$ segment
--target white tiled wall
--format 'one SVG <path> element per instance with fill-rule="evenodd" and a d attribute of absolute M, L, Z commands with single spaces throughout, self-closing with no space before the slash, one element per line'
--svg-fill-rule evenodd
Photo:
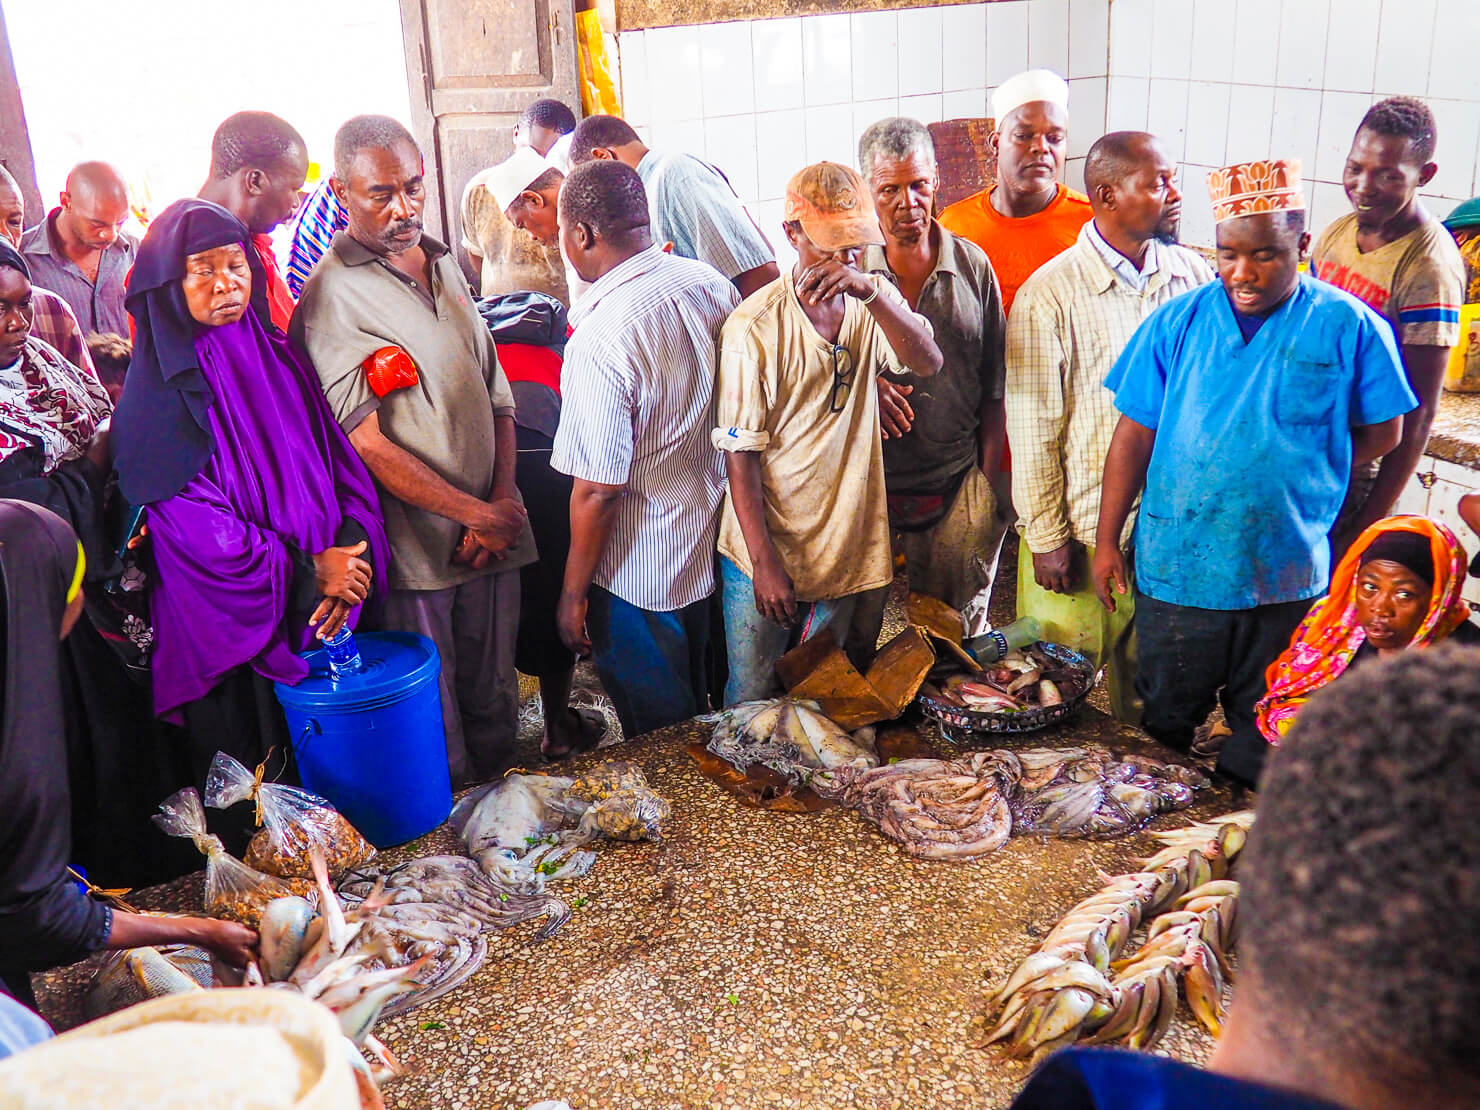
<path fill-rule="evenodd" d="M 780 251 L 786 249 L 780 233 L 783 189 L 790 176 L 808 163 L 824 158 L 856 164 L 858 137 L 875 120 L 902 113 L 926 121 L 987 115 L 989 90 L 1000 80 L 1035 64 L 1053 68 L 1071 78 L 1071 144 L 1068 180 L 1081 187 L 1083 155 L 1105 127 L 1110 0 L 1008 0 L 1001 2 L 913 8 L 856 14 L 834 14 L 624 32 L 617 38 L 626 118 L 656 147 L 682 149 L 705 157 L 723 168 Z"/>
<path fill-rule="evenodd" d="M 1397 94 L 1417 95 L 1430 103 L 1439 125 L 1438 174 L 1425 196 L 1431 210 L 1445 215 L 1458 201 L 1480 193 L 1477 139 L 1480 134 L 1480 68 L 1473 57 L 1473 44 L 1480 39 L 1480 0 L 1114 0 L 1111 9 L 1107 129 L 1147 128 L 1161 135 L 1182 165 L 1185 240 L 1211 246 L 1212 225 L 1205 184 L 1207 170 L 1226 163 L 1277 154 L 1302 158 L 1313 227 L 1318 229 L 1348 209 L 1339 176 L 1357 124 L 1368 107 L 1382 97 Z"/>
<path fill-rule="evenodd" d="M 1182 166 L 1185 239 L 1211 246 L 1212 226 L 1204 179 L 1209 167 L 1272 153 L 1298 155 L 1304 162 L 1314 226 L 1320 227 L 1346 209 L 1339 175 L 1356 123 L 1375 98 L 1400 93 L 1425 97 L 1440 125 L 1439 171 L 1427 199 L 1439 214 L 1480 191 L 1480 66 L 1473 57 L 1480 34 L 1480 0 L 1007 0 L 1000 2 L 786 18 L 621 33 L 618 39 L 626 114 L 654 145 L 699 153 L 723 167 L 770 234 L 779 226 L 783 185 L 794 170 L 820 158 L 855 161 L 857 137 L 874 120 L 897 113 L 933 120 L 986 114 L 991 87 L 1028 66 L 1054 67 L 1072 82 L 1069 183 L 1081 188 L 1083 156 L 1105 129 L 1146 128 L 1159 134 Z"/>

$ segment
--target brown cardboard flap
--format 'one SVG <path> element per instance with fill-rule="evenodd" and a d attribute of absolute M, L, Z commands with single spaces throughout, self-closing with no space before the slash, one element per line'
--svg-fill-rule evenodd
<path fill-rule="evenodd" d="M 906 604 L 907 619 L 911 625 L 918 626 L 928 633 L 938 647 L 944 649 L 971 670 L 980 670 L 980 665 L 962 646 L 963 621 L 959 612 L 938 599 L 919 593 L 912 592 L 908 596 Z"/>
<path fill-rule="evenodd" d="M 829 635 L 817 636 L 787 653 L 777 664 L 777 673 L 793 698 L 817 700 L 823 713 L 847 731 L 897 717 L 912 700 L 935 661 L 935 653 L 923 632 L 911 626 L 890 641 L 878 654 L 866 677 L 858 672 Z"/>
<path fill-rule="evenodd" d="M 964 626 L 961 613 L 936 598 L 921 593 L 910 592 L 905 605 L 908 623 L 921 627 L 933 636 L 959 646 L 962 641 Z"/>
<path fill-rule="evenodd" d="M 910 625 L 884 646 L 867 672 L 866 679 L 879 697 L 890 709 L 889 717 L 897 717 L 914 698 L 936 661 L 936 655 L 930 641 L 921 629 Z"/>

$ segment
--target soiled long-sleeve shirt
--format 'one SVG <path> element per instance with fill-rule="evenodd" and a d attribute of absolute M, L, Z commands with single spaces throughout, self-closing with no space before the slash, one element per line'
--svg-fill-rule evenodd
<path fill-rule="evenodd" d="M 1007 333 L 1006 422 L 1012 458 L 1012 497 L 1029 551 L 1049 553 L 1072 539 L 1093 546 L 1099 513 L 1104 462 L 1118 417 L 1111 392 L 1101 384 L 1139 324 L 1159 306 L 1213 278 L 1210 266 L 1187 248 L 1155 243 L 1142 270 L 1144 287 L 1138 290 L 1109 264 L 1093 222 L 1085 225 L 1075 245 L 1041 267 L 1021 286 L 1009 315 Z"/>

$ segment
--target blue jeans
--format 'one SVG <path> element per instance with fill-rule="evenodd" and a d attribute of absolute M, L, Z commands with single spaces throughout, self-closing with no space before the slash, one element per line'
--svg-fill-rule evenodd
<path fill-rule="evenodd" d="M 744 701 L 778 696 L 784 692 L 774 670 L 777 662 L 789 649 L 827 630 L 843 648 L 856 668 L 865 671 L 875 652 L 888 593 L 887 586 L 835 599 L 797 603 L 797 623 L 788 630 L 764 617 L 756 610 L 753 580 L 728 558 L 720 557 L 722 604 L 729 669 L 724 701 L 727 706 Z"/>
<path fill-rule="evenodd" d="M 639 608 L 594 584 L 588 593 L 587 631 L 593 646 L 593 661 L 604 689 L 613 702 L 625 735 L 631 738 L 709 711 L 704 655 L 709 633 L 709 598 L 670 612 L 650 611 Z"/>

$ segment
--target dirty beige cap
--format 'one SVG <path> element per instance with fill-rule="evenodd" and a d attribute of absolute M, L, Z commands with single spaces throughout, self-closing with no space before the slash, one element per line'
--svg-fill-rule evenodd
<path fill-rule="evenodd" d="M 795 175 L 787 185 L 784 220 L 799 222 L 809 238 L 820 249 L 826 251 L 884 243 L 869 190 L 858 173 L 849 167 L 838 163 L 823 161 L 807 167 Z"/>

